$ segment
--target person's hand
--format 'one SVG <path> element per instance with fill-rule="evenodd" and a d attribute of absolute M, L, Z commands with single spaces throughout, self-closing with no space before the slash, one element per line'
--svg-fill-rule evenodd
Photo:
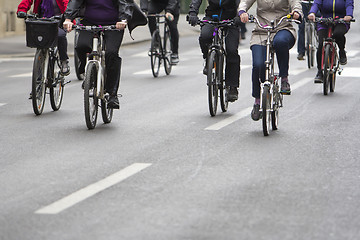
<path fill-rule="evenodd" d="M 19 11 L 17 14 L 17 17 L 20 18 L 25 18 L 27 14 L 26 13 L 26 12 Z"/>
<path fill-rule="evenodd" d="M 298 20 L 300 18 L 300 14 L 296 11 L 292 11 L 291 14 L 293 18 L 293 19 Z"/>
<path fill-rule="evenodd" d="M 243 23 L 247 23 L 249 21 L 249 17 L 248 13 L 245 12 L 241 14 L 240 17 L 240 18 Z"/>
<path fill-rule="evenodd" d="M 308 19 L 311 21 L 315 21 L 315 14 L 314 13 L 310 13 L 308 16 Z"/>
<path fill-rule="evenodd" d="M 120 21 L 122 22 L 117 22 L 116 24 L 116 28 L 120 30 L 121 30 L 125 29 L 127 25 L 127 21 L 125 20 Z"/>
<path fill-rule="evenodd" d="M 174 18 L 173 14 L 172 14 L 168 12 L 167 11 L 165 15 L 166 19 L 170 20 L 168 21 L 173 21 L 174 19 Z"/>
<path fill-rule="evenodd" d="M 349 22 L 353 19 L 352 18 L 351 16 L 345 16 L 344 19 L 344 21 Z"/>
<path fill-rule="evenodd" d="M 63 23 L 63 27 L 67 32 L 71 32 L 72 30 L 73 22 L 69 19 L 65 19 L 65 21 Z"/>
<path fill-rule="evenodd" d="M 196 26 L 198 22 L 199 19 L 196 13 L 192 12 L 189 13 L 189 17 L 188 21 L 191 26 Z"/>

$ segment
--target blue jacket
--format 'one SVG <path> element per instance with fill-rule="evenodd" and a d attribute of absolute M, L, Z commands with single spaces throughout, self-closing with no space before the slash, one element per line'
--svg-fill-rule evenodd
<path fill-rule="evenodd" d="M 345 16 L 351 16 L 353 17 L 354 4 L 354 0 L 314 0 L 313 4 L 309 12 L 309 13 L 313 13 L 315 14 L 320 10 L 322 17 L 329 18 L 327 17 L 331 17 L 333 18 L 338 17 L 342 18 Z"/>

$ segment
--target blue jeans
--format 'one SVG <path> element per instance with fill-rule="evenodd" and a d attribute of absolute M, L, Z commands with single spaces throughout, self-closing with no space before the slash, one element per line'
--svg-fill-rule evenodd
<path fill-rule="evenodd" d="M 288 77 L 289 61 L 289 50 L 294 46 L 295 42 L 295 37 L 287 30 L 281 30 L 277 32 L 273 40 L 273 46 L 275 50 L 277 60 L 279 68 L 279 77 Z M 255 98 L 260 98 L 260 79 L 263 83 L 265 80 L 265 70 L 266 50 L 266 46 L 260 45 L 251 45 L 253 65 L 252 72 L 252 96 Z"/>
<path fill-rule="evenodd" d="M 301 3 L 302 7 L 303 15 L 304 13 L 304 18 L 302 22 L 298 25 L 298 37 L 297 52 L 305 55 L 305 18 L 307 21 L 307 17 L 311 8 L 311 4 L 305 3 Z"/>

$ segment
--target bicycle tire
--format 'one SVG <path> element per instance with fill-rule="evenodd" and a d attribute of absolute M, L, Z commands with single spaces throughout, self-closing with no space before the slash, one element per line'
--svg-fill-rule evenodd
<path fill-rule="evenodd" d="M 75 31 L 74 40 L 74 62 L 76 75 L 78 80 L 84 80 L 81 76 L 81 74 L 79 72 L 80 61 L 76 50 L 77 43 L 79 36 L 79 31 L 77 30 Z"/>
<path fill-rule="evenodd" d="M 225 83 L 224 74 L 224 55 L 220 55 L 222 56 L 219 56 L 219 67 L 218 76 L 219 84 L 220 100 L 220 104 L 222 111 L 222 112 L 226 112 L 228 108 L 228 103 L 229 103 L 227 99 L 227 91 Z"/>
<path fill-rule="evenodd" d="M 161 45 L 161 41 L 159 33 L 159 31 L 157 30 L 153 32 L 152 36 L 150 52 L 151 64 L 152 73 L 154 77 L 158 77 L 159 73 L 160 66 L 161 62 L 161 52 L 162 50 Z"/>
<path fill-rule="evenodd" d="M 51 106 L 54 111 L 56 111 L 60 109 L 62 103 L 64 87 L 64 78 L 65 77 L 60 74 L 60 66 L 59 53 L 57 48 L 56 47 L 54 51 L 55 55 L 49 65 L 49 74 L 51 74 L 50 78 L 49 76 L 50 100 Z"/>
<path fill-rule="evenodd" d="M 168 26 L 166 25 L 165 29 L 164 38 L 164 66 L 166 75 L 168 75 L 171 73 L 172 67 L 171 56 L 172 52 L 171 47 L 171 39 L 170 30 Z"/>
<path fill-rule="evenodd" d="M 269 86 L 265 85 L 263 88 L 262 99 L 262 120 L 263 132 L 264 136 L 268 136 L 269 135 L 270 119 L 270 90 Z"/>
<path fill-rule="evenodd" d="M 43 111 L 44 107 L 46 91 L 45 76 L 46 58 L 47 58 L 48 50 L 46 49 L 37 49 L 35 54 L 33 66 L 32 81 L 32 102 L 33 110 L 36 115 L 41 115 Z"/>
<path fill-rule="evenodd" d="M 331 47 L 328 43 L 326 46 L 325 44 L 324 56 L 323 77 L 323 93 L 324 95 L 328 95 L 329 87 L 330 74 L 331 60 L 330 61 L 331 53 Z"/>
<path fill-rule="evenodd" d="M 91 62 L 90 62 L 87 67 L 85 76 L 84 85 L 84 107 L 86 126 L 90 129 L 94 129 L 96 125 L 98 109 L 98 99 L 96 95 L 97 69 L 96 64 Z"/>
<path fill-rule="evenodd" d="M 273 104 L 271 114 L 271 118 L 272 128 L 273 130 L 277 130 L 278 128 L 279 115 L 279 111 L 281 100 L 282 94 L 280 94 L 279 90 L 279 86 L 276 84 L 274 84 L 273 97 Z"/>
<path fill-rule="evenodd" d="M 338 67 L 338 65 L 337 63 L 337 66 L 333 67 L 336 70 L 331 74 L 330 74 L 329 78 L 330 92 L 334 92 L 335 91 L 336 75 Z M 337 54 L 335 52 L 334 57 L 334 61 L 333 59 L 334 64 L 339 62 L 337 58 Z"/>
<path fill-rule="evenodd" d="M 218 86 L 216 81 L 218 68 L 217 70 L 217 68 L 218 64 L 216 51 L 211 51 L 208 57 L 208 64 L 207 62 L 208 70 L 207 77 L 208 93 L 208 97 L 209 111 L 211 116 L 215 116 L 217 111 L 218 91 Z"/>
<path fill-rule="evenodd" d="M 107 108 L 108 100 L 109 96 L 107 94 L 104 99 L 101 99 L 101 109 L 103 122 L 106 124 L 111 122 L 113 115 L 113 108 Z"/>
<path fill-rule="evenodd" d="M 307 26 L 306 29 L 306 51 L 307 59 L 307 63 L 309 70 L 312 66 L 312 39 L 311 26 Z M 311 23 L 305 23 L 306 25 Z"/>

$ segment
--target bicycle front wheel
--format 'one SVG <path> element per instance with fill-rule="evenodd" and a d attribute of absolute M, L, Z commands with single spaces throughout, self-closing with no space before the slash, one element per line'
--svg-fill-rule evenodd
<path fill-rule="evenodd" d="M 152 38 L 150 51 L 151 65 L 152 73 L 154 77 L 158 77 L 159 73 L 160 66 L 161 62 L 161 50 L 162 52 L 161 45 L 161 41 L 159 33 L 159 31 L 157 30 L 153 33 Z"/>
<path fill-rule="evenodd" d="M 49 72 L 51 75 L 50 80 L 51 78 L 51 82 L 49 87 L 50 89 L 50 101 L 52 109 L 55 111 L 59 110 L 61 106 L 63 97 L 64 85 L 64 78 L 60 73 L 60 63 L 58 50 L 56 47 L 55 52 L 55 56 L 52 60 L 49 68 Z"/>
<path fill-rule="evenodd" d="M 38 115 L 42 114 L 44 107 L 45 98 L 46 90 L 46 86 L 45 82 L 46 80 L 45 71 L 45 67 L 47 67 L 46 59 L 47 59 L 48 50 L 46 49 L 37 49 L 36 52 L 33 65 L 32 82 L 32 102 L 33 110 L 36 115 Z"/>
<path fill-rule="evenodd" d="M 262 99 L 262 118 L 263 132 L 264 136 L 268 136 L 269 135 L 270 117 L 270 112 L 271 114 L 270 107 L 270 100 L 271 102 L 270 95 L 270 90 L 269 86 L 265 85 L 263 88 Z"/>
<path fill-rule="evenodd" d="M 208 64 L 207 62 L 208 70 L 207 76 L 208 94 L 208 101 L 210 114 L 211 116 L 215 116 L 217 111 L 218 91 L 218 86 L 216 81 L 218 68 L 218 64 L 216 51 L 211 51 L 211 52 L 208 57 Z"/>
<path fill-rule="evenodd" d="M 97 72 L 97 68 L 95 64 L 96 63 L 89 63 L 86 70 L 86 75 L 84 85 L 84 107 L 86 126 L 87 124 L 88 129 L 94 129 L 96 125 L 98 109 L 98 99 L 96 95 Z"/>
<path fill-rule="evenodd" d="M 169 75 L 171 72 L 172 67 L 171 58 L 172 51 L 171 48 L 171 39 L 170 30 L 168 26 L 165 27 L 164 40 L 164 50 L 163 48 L 164 54 L 164 66 L 166 75 Z"/>
<path fill-rule="evenodd" d="M 313 62 L 312 56 L 313 58 L 312 51 L 312 38 L 311 25 L 310 27 L 309 23 L 305 23 L 306 25 L 306 49 L 307 61 L 308 67 L 309 69 L 313 66 Z"/>
<path fill-rule="evenodd" d="M 327 45 L 325 45 L 324 55 L 323 78 L 323 93 L 324 95 L 328 95 L 329 87 L 330 76 L 331 68 L 331 47 L 328 43 Z"/>
<path fill-rule="evenodd" d="M 109 97 L 109 95 L 106 95 L 104 99 L 101 100 L 101 109 L 103 122 L 106 124 L 111 122 L 113 115 L 113 108 L 107 108 Z"/>

